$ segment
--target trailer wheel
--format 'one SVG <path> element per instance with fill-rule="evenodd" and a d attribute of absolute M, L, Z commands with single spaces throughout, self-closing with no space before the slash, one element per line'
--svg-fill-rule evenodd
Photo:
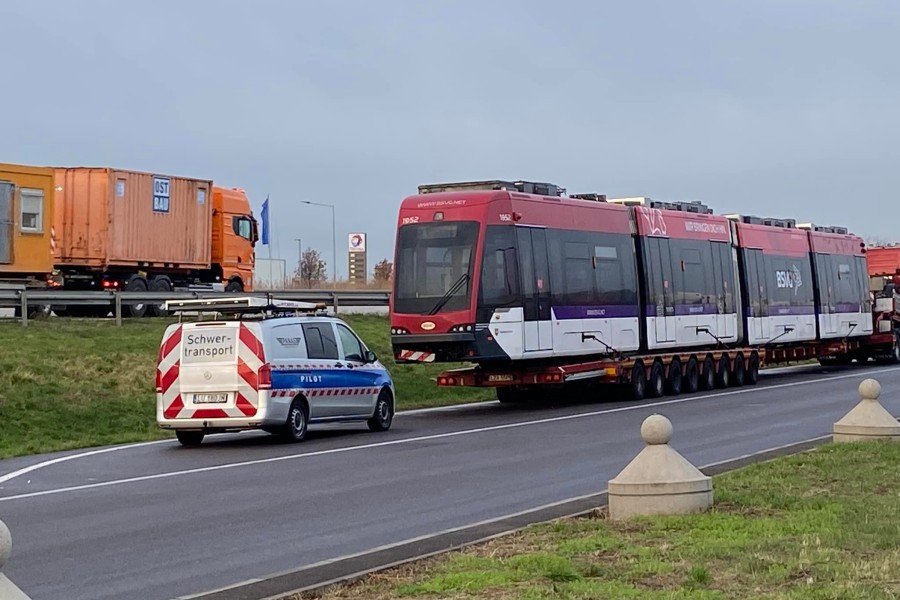
<path fill-rule="evenodd" d="M 893 364 L 900 363 L 900 334 L 895 332 L 893 338 L 893 342 L 888 362 Z"/>
<path fill-rule="evenodd" d="M 695 356 L 690 356 L 686 365 L 684 383 L 684 391 L 689 394 L 697 393 L 700 385 L 700 378 L 698 361 Z"/>
<path fill-rule="evenodd" d="M 759 376 L 759 358 L 757 352 L 752 352 L 749 358 L 747 372 L 745 378 L 745 383 L 752 386 L 757 384 Z"/>
<path fill-rule="evenodd" d="M 745 382 L 746 372 L 744 359 L 743 355 L 739 353 L 736 357 L 731 374 L 731 385 L 734 387 L 742 387 Z"/>
<path fill-rule="evenodd" d="M 683 377 L 681 364 L 679 358 L 673 358 L 669 366 L 669 370 L 667 382 L 668 383 L 667 387 L 670 395 L 678 395 L 682 392 L 683 382 Z"/>
<path fill-rule="evenodd" d="M 631 395 L 634 400 L 641 400 L 645 398 L 647 381 L 644 365 L 641 361 L 637 361 L 633 367 L 630 379 L 631 389 Z"/>
<path fill-rule="evenodd" d="M 716 387 L 721 388 L 727 388 L 730 384 L 731 365 L 727 354 L 722 354 L 719 361 L 719 367 L 716 374 Z"/>
<path fill-rule="evenodd" d="M 666 383 L 665 376 L 665 370 L 661 361 L 657 359 L 651 366 L 650 375 L 648 382 L 648 395 L 652 398 L 656 398 L 664 396 Z"/>
<path fill-rule="evenodd" d="M 715 365 L 712 356 L 708 355 L 704 360 L 703 364 L 703 368 L 700 381 L 701 389 L 706 391 L 714 389 L 716 380 Z"/>

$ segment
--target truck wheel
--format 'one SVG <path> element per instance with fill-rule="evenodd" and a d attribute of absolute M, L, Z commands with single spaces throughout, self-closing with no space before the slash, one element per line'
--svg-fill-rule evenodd
<path fill-rule="evenodd" d="M 708 355 L 705 359 L 703 365 L 703 369 L 700 380 L 701 388 L 706 391 L 711 390 L 715 388 L 715 367 L 712 356 Z"/>
<path fill-rule="evenodd" d="M 662 362 L 656 359 L 651 367 L 650 376 L 648 382 L 648 395 L 652 398 L 657 398 L 662 397 L 665 393 L 665 371 Z"/>
<path fill-rule="evenodd" d="M 743 354 L 738 354 L 735 359 L 734 366 L 731 373 L 731 385 L 734 387 L 740 387 L 744 386 L 746 373 Z"/>
<path fill-rule="evenodd" d="M 700 384 L 700 379 L 698 362 L 695 356 L 691 356 L 688 360 L 685 371 L 684 384 L 684 391 L 689 394 L 692 394 L 698 391 Z"/>
<path fill-rule="evenodd" d="M 893 342 L 891 351 L 888 362 L 892 364 L 900 363 L 900 334 L 895 333 L 893 337 Z"/>
<path fill-rule="evenodd" d="M 283 429 L 283 435 L 288 441 L 295 442 L 300 442 L 304 440 L 307 434 L 309 414 L 306 405 L 302 399 L 298 398 L 291 405 L 287 421 Z"/>
<path fill-rule="evenodd" d="M 225 293 L 243 293 L 243 288 L 242 284 L 238 281 L 231 281 L 225 288 Z"/>
<path fill-rule="evenodd" d="M 683 385 L 683 377 L 681 364 L 678 358 L 674 358 L 669 365 L 669 372 L 667 382 L 668 391 L 670 395 L 678 395 L 681 393 Z"/>
<path fill-rule="evenodd" d="M 192 447 L 198 446 L 201 444 L 204 437 L 204 432 L 200 431 L 196 431 L 176 430 L 176 436 L 178 440 L 183 446 Z"/>
<path fill-rule="evenodd" d="M 630 388 L 631 395 L 634 400 L 640 400 L 644 399 L 646 392 L 647 382 L 645 370 L 643 363 L 641 361 L 637 361 L 633 367 L 630 380 L 631 387 Z"/>
<path fill-rule="evenodd" d="M 752 386 L 757 384 L 759 377 L 759 358 L 757 353 L 753 352 L 749 357 L 747 371 L 745 378 L 745 383 Z"/>
<path fill-rule="evenodd" d="M 394 414 L 394 409 L 393 402 L 390 391 L 386 388 L 381 390 L 377 400 L 373 416 L 366 422 L 371 431 L 386 431 L 390 428 Z"/>
<path fill-rule="evenodd" d="M 148 305 L 144 304 L 124 305 L 123 310 L 127 316 L 134 318 L 143 318 L 147 312 Z M 138 278 L 133 278 L 125 287 L 125 291 L 132 292 L 147 292 L 147 285 L 144 279 Z"/>
<path fill-rule="evenodd" d="M 170 284 L 165 278 L 156 278 L 149 284 L 149 291 L 156 293 L 159 292 L 170 292 L 171 288 Z M 153 316 L 160 317 L 165 317 L 169 315 L 169 312 L 165 310 L 165 306 L 164 302 L 159 304 L 151 304 L 149 308 Z"/>

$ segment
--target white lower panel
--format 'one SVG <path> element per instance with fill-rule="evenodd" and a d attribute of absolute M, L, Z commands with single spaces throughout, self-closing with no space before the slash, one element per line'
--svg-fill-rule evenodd
<path fill-rule="evenodd" d="M 837 338 L 863 336 L 873 333 L 873 321 L 871 313 L 834 313 L 830 314 L 819 315 L 819 323 L 822 339 L 833 339 Z"/>
<path fill-rule="evenodd" d="M 750 344 L 763 344 L 773 340 L 778 344 L 816 340 L 816 320 L 815 315 L 785 315 L 783 316 L 759 317 L 748 318 L 748 340 Z M 793 327 L 793 331 L 786 333 L 788 327 Z"/>
<path fill-rule="evenodd" d="M 647 317 L 648 341 L 648 346 L 650 350 L 713 345 L 717 343 L 717 339 L 727 343 L 737 342 L 737 314 L 728 315 L 691 315 L 667 317 Z M 657 321 L 663 321 L 670 341 L 657 341 Z M 709 329 L 706 333 L 703 329 Z"/>
<path fill-rule="evenodd" d="M 597 319 L 554 319 L 552 322 L 553 356 L 595 354 L 609 351 L 605 344 L 619 351 L 631 351 L 639 349 L 639 319 L 635 317 L 625 317 L 621 318 Z"/>

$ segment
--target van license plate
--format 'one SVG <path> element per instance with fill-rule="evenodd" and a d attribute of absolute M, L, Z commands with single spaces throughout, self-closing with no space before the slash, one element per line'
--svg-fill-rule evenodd
<path fill-rule="evenodd" d="M 489 376 L 489 381 L 494 382 L 506 382 L 513 381 L 514 377 L 508 374 L 493 374 Z"/>
<path fill-rule="evenodd" d="M 229 398 L 228 393 L 218 393 L 214 394 L 193 394 L 193 400 L 194 404 L 206 404 L 227 403 Z"/>

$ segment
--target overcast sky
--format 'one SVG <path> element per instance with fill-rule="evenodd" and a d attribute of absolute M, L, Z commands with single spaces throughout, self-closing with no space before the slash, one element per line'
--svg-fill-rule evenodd
<path fill-rule="evenodd" d="M 2 73 L 0 161 L 30 164 L 110 166 L 213 179 L 219 185 L 246 188 L 257 214 L 267 193 L 271 198 L 275 244 L 271 254 L 295 266 L 298 236 L 332 264 L 330 210 L 298 204 L 301 199 L 336 205 L 338 275 L 346 276 L 347 233 L 368 233 L 370 265 L 392 255 L 398 203 L 420 183 L 495 178 L 551 181 L 570 190 L 703 201 L 720 213 L 741 212 L 847 226 L 864 237 L 900 241 L 900 57 L 900 1 L 792 0 L 640 2 L 363 0 L 359 1 L 88 1 L 8 0 L 0 4 Z"/>

